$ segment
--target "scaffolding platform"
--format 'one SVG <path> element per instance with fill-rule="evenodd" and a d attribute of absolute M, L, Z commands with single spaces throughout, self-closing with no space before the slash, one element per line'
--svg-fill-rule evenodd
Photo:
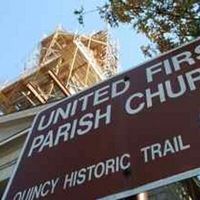
<path fill-rule="evenodd" d="M 58 100 L 64 97 L 72 95 L 80 91 L 85 88 L 90 87 L 99 82 L 117 73 L 118 61 L 117 45 L 111 42 L 110 37 L 107 31 L 101 31 L 88 35 L 81 35 L 67 32 L 60 28 L 52 34 L 42 40 L 39 45 L 38 54 L 33 63 L 37 63 L 31 68 L 26 69 L 19 78 L 13 82 L 10 82 L 5 85 L 1 85 L 0 94 L 0 113 L 3 115 L 19 111 L 50 102 Z"/>

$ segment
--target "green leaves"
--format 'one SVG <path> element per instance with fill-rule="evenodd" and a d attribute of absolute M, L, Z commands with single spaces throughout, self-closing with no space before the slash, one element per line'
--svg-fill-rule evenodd
<path fill-rule="evenodd" d="M 143 48 L 146 56 L 155 54 L 155 52 L 163 52 L 168 50 L 196 37 L 200 36 L 200 5 L 199 0 L 159 0 L 161 1 L 153 0 L 107 0 L 109 1 L 102 6 L 96 8 L 101 18 L 107 21 L 112 27 L 116 27 L 120 25 L 120 23 L 125 24 L 131 24 L 133 28 L 138 32 L 145 34 L 154 45 L 147 45 L 148 48 Z M 80 9 L 74 11 L 74 14 L 78 16 L 79 23 L 83 25 L 83 16 L 85 13 L 83 7 Z"/>
<path fill-rule="evenodd" d="M 84 9 L 81 5 L 81 8 L 78 10 L 74 10 L 74 13 L 77 17 L 79 24 L 84 25 L 83 14 L 84 16 Z"/>

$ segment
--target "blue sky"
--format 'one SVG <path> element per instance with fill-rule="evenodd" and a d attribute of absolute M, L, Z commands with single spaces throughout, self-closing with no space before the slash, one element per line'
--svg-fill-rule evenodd
<path fill-rule="evenodd" d="M 60 23 L 65 29 L 73 32 L 88 33 L 106 28 L 106 24 L 100 18 L 97 13 L 93 12 L 86 15 L 85 20 L 85 26 L 81 27 L 78 23 L 73 13 L 74 9 L 79 8 L 82 4 L 86 10 L 94 10 L 98 4 L 102 5 L 104 1 L 92 0 L 48 0 L 21 0 L 15 1 L 11 0 L 1 1 L 0 14 L 0 42 L 1 46 L 0 51 L 0 67 L 1 71 L 0 76 L 0 84 L 16 78 L 22 74 L 25 63 L 39 42 L 45 34 L 47 35 L 53 32 Z M 126 70 L 141 63 L 145 60 L 140 50 L 140 46 L 148 42 L 146 38 L 140 34 L 136 34 L 131 27 L 125 26 L 121 26 L 120 28 L 110 29 L 114 39 L 119 41 L 120 49 L 120 71 Z"/>

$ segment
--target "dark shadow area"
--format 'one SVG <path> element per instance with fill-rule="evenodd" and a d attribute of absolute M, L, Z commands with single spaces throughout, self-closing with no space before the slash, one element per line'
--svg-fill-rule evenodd
<path fill-rule="evenodd" d="M 5 190 L 6 186 L 8 182 L 8 178 L 7 180 L 5 180 L 1 182 L 0 183 L 0 199 L 2 199 L 3 194 Z"/>

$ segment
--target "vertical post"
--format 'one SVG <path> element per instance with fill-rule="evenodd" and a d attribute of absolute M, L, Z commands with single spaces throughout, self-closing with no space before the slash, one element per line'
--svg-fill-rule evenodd
<path fill-rule="evenodd" d="M 85 82 L 84 80 L 85 84 L 86 85 L 87 85 L 89 72 L 90 67 L 90 63 L 88 62 L 86 71 Z M 93 35 L 90 35 L 88 42 L 87 48 L 90 49 L 91 42 L 92 38 Z"/>
<path fill-rule="evenodd" d="M 76 45 L 75 50 L 72 62 L 70 68 L 70 69 L 67 80 L 66 87 L 67 89 L 71 78 L 71 77 L 74 67 L 76 59 L 76 57 L 78 52 L 78 48 Z"/>

